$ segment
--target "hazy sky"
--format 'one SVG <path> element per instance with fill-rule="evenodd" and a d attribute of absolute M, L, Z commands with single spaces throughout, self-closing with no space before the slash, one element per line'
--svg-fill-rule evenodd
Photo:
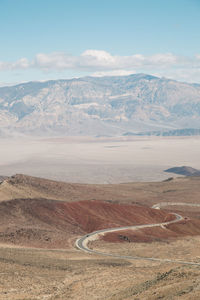
<path fill-rule="evenodd" d="M 26 81 L 78 77 L 88 75 L 108 75 L 137 73 L 141 72 L 191 82 L 200 82 L 200 0 L 60 0 L 0 0 L 0 84 Z"/>

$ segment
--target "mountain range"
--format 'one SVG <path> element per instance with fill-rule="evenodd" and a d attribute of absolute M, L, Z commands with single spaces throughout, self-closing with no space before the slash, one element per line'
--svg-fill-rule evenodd
<path fill-rule="evenodd" d="M 14 86 L 0 87 L 0 136 L 7 136 L 15 134 L 46 136 L 111 136 L 144 135 L 193 135 L 200 134 L 200 84 L 191 84 L 144 74 L 136 74 L 128 76 L 98 77 L 89 77 L 41 82 L 32 82 L 24 83 Z"/>

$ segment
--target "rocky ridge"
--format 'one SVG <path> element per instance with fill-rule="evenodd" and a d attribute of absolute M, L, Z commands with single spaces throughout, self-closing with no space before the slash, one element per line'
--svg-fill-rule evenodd
<path fill-rule="evenodd" d="M 42 82 L 30 82 L 12 86 L 0 88 L 0 136 L 7 136 L 15 134 L 19 135 L 60 136 L 97 136 L 136 135 L 140 134 L 153 135 L 190 135 L 199 134 L 200 120 L 200 85 L 184 83 L 164 78 L 159 78 L 154 76 L 142 74 L 135 74 L 130 76 L 110 77 L 89 77 L 67 80 L 61 80 Z"/>

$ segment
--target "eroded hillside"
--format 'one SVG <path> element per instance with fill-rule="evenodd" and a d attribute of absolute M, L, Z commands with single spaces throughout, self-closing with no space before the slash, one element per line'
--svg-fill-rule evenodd
<path fill-rule="evenodd" d="M 16 175 L 9 178 L 3 178 L 0 189 L 0 266 L 2 274 L 0 282 L 0 299 L 4 300 L 11 299 L 74 299 L 78 300 L 99 299 L 119 300 L 126 299 L 169 299 L 198 300 L 200 295 L 199 267 L 157 261 L 135 260 L 125 260 L 81 252 L 73 246 L 76 238 L 96 229 L 117 226 L 160 222 L 172 219 L 171 211 L 175 211 L 188 218 L 178 223 L 164 227 L 148 228 L 134 232 L 128 231 L 107 235 L 102 239 L 92 243 L 92 247 L 101 251 L 132 256 L 166 258 L 186 260 L 199 262 L 199 237 L 200 231 L 199 210 L 195 207 L 183 207 L 182 202 L 199 203 L 200 184 L 200 178 L 179 178 L 157 183 L 132 183 L 112 185 L 95 185 L 73 184 L 59 182 L 22 175 Z M 166 206 L 164 210 L 150 208 L 153 204 L 163 202 L 179 202 L 175 207 Z"/>
<path fill-rule="evenodd" d="M 109 203 L 102 201 L 92 201 L 65 202 L 43 199 L 18 199 L 14 200 L 6 201 L 0 203 L 0 243 L 8 243 L 16 245 L 33 246 L 43 248 L 65 248 L 70 246 L 70 239 L 99 229 L 114 227 L 129 226 L 136 224 L 144 224 L 160 222 L 166 219 L 168 214 L 163 211 L 134 205 Z"/>
<path fill-rule="evenodd" d="M 149 229 L 139 231 L 125 234 L 130 241 L 150 241 L 160 238 L 179 237 L 187 235 L 198 235 L 200 231 L 199 209 L 181 206 L 182 202 L 198 203 L 200 188 L 199 181 L 200 177 L 188 178 L 179 178 L 157 183 L 133 183 L 113 185 L 104 185 L 72 184 L 63 182 L 58 182 L 19 174 L 5 179 L 0 185 L 0 220 L 1 230 L 0 241 L 3 243 L 50 248 L 74 247 L 71 241 L 80 235 L 100 229 L 113 227 L 130 226 L 136 224 L 144 224 L 160 222 L 170 218 L 170 212 L 176 211 L 186 217 L 191 217 L 181 223 L 169 225 L 167 228 L 160 228 L 159 230 Z M 170 207 L 160 210 L 151 209 L 152 205 L 159 202 L 175 202 L 180 202 L 180 206 Z M 119 234 L 115 233 L 105 236 L 105 240 L 120 242 L 125 241 L 125 239 L 121 239 Z"/>

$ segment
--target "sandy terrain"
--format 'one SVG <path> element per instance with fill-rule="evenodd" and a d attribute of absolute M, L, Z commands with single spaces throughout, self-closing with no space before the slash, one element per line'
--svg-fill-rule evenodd
<path fill-rule="evenodd" d="M 166 182 L 116 184 L 107 185 L 71 184 L 21 175 L 17 175 L 4 181 L 0 186 L 0 300 L 56 299 L 91 300 L 95 299 L 104 300 L 138 300 L 142 299 L 147 300 L 168 299 L 198 300 L 200 296 L 200 268 L 195 266 L 187 266 L 169 263 L 113 259 L 108 257 L 87 254 L 74 248 L 75 239 L 88 231 L 107 226 L 123 224 L 152 222 L 158 220 L 169 218 L 170 211 L 176 211 L 189 218 L 181 223 L 169 225 L 168 228 L 150 229 L 141 230 L 138 237 L 128 232 L 133 239 L 130 243 L 124 240 L 114 241 L 97 241 L 92 246 L 108 252 L 163 258 L 179 259 L 200 262 L 199 246 L 200 220 L 200 209 L 195 207 L 185 207 L 181 205 L 174 207 L 167 207 L 163 210 L 153 210 L 149 208 L 154 204 L 161 202 L 181 202 L 199 203 L 200 185 L 200 178 L 177 178 Z M 51 249 L 59 247 L 63 249 Z"/>
<path fill-rule="evenodd" d="M 138 261 L 132 261 L 98 257 L 94 255 L 86 255 L 75 250 L 71 251 L 45 251 L 30 249 L 0 248 L 0 266 L 1 270 L 0 279 L 0 299 L 5 300 L 15 299 L 19 300 L 39 299 L 57 299 L 62 300 L 66 299 L 85 300 L 91 299 L 112 300 L 132 299 L 136 300 L 143 299 L 147 300 L 168 299 L 198 300 L 200 296 L 200 269 L 196 267 L 185 266 L 173 264 L 165 264 L 156 262 Z M 161 247 L 158 243 L 150 246 L 156 248 L 162 257 L 166 255 L 166 247 Z M 182 252 L 183 244 L 180 244 L 174 249 Z M 190 251 L 191 247 L 186 247 L 185 252 Z"/>
<path fill-rule="evenodd" d="M 142 181 L 155 181 L 164 180 L 172 175 L 163 172 L 163 170 L 172 167 L 186 165 L 200 169 L 199 152 L 200 154 L 200 137 L 194 137 L 177 138 L 169 137 L 164 138 L 154 137 L 137 137 L 139 138 L 94 139 L 90 138 L 40 139 L 15 139 L 11 140 L 3 139 L 0 140 L 0 175 L 12 175 L 18 173 L 22 173 L 35 176 L 70 182 L 91 183 L 112 183 Z"/>
<path fill-rule="evenodd" d="M 42 198 L 67 201 L 69 202 L 73 201 L 88 200 L 101 200 L 122 203 L 128 203 L 151 206 L 157 203 L 164 202 L 178 202 L 199 203 L 200 185 L 200 177 L 178 178 L 161 182 L 154 182 L 118 184 L 108 184 L 104 185 L 100 184 L 75 184 L 55 181 L 21 175 L 18 175 L 3 182 L 0 186 L 0 201 L 15 199 L 30 198 Z M 190 207 L 187 207 L 187 212 L 190 212 Z"/>

